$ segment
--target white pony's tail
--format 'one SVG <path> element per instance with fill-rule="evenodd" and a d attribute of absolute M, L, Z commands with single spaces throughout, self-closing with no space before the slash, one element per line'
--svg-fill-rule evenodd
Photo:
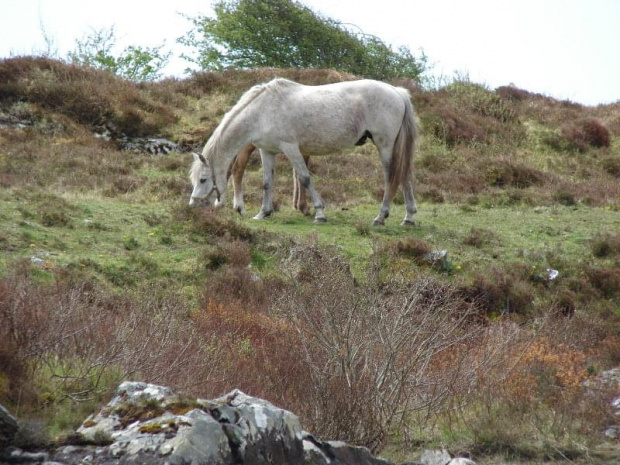
<path fill-rule="evenodd" d="M 390 166 L 388 187 L 390 198 L 395 195 L 400 185 L 410 181 L 412 176 L 412 163 L 415 150 L 418 142 L 419 130 L 419 126 L 417 117 L 414 111 L 409 92 L 403 88 L 397 87 L 396 90 L 403 99 L 405 106 L 405 112 L 401 126 L 395 142 Z"/>

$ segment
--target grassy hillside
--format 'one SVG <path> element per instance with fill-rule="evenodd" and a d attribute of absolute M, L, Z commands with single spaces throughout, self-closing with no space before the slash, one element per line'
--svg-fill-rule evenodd
<path fill-rule="evenodd" d="M 398 226 L 405 209 L 398 197 L 386 227 L 370 227 L 381 197 L 382 177 L 372 144 L 311 160 L 310 167 L 327 207 L 328 224 L 316 225 L 290 207 L 291 169 L 283 158 L 278 165 L 275 216 L 259 223 L 250 218 L 260 207 L 262 178 L 259 158 L 254 155 L 245 177 L 248 217 L 237 217 L 230 208 L 217 211 L 188 208 L 190 148 L 199 151 L 222 117 L 248 87 L 279 75 L 312 85 L 355 78 L 326 70 L 264 70 L 198 74 L 188 79 L 136 85 L 104 73 L 41 58 L 0 60 L 0 367 L 0 400 L 22 418 L 45 423 L 42 441 L 67 433 L 124 378 L 175 385 L 205 397 L 237 387 L 298 412 L 307 427 L 322 436 L 364 444 L 400 460 L 416 458 L 416 445 L 440 444 L 478 459 L 495 455 L 522 460 L 610 458 L 616 452 L 600 433 L 613 419 L 606 405 L 612 393 L 602 386 L 593 397 L 584 383 L 620 361 L 620 104 L 586 107 L 509 87 L 492 90 L 472 82 L 456 81 L 438 90 L 422 90 L 405 81 L 393 83 L 409 87 L 422 125 L 422 142 L 414 163 L 419 214 L 414 229 Z M 161 157 L 119 150 L 115 143 L 95 136 L 105 127 L 117 136 L 168 137 L 184 150 Z M 440 266 L 428 264 L 425 253 L 446 249 L 448 259 Z"/>

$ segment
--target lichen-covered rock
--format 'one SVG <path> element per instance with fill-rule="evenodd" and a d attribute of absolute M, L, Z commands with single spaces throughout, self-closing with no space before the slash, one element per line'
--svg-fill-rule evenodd
<path fill-rule="evenodd" d="M 10 445 L 17 432 L 18 428 L 18 424 L 16 419 L 0 404 L 0 449 Z"/>
<path fill-rule="evenodd" d="M 340 442 L 321 442 L 302 431 L 299 418 L 292 413 L 277 407 L 267 401 L 249 396 L 238 390 L 213 400 L 196 399 L 181 395 L 169 388 L 145 383 L 125 382 L 119 386 L 115 396 L 100 412 L 87 418 L 72 439 L 74 445 L 65 446 L 52 453 L 50 460 L 64 464 L 89 463 L 95 465 L 118 464 L 153 464 L 258 465 L 277 464 L 300 465 L 391 465 L 386 461 L 372 457 L 367 449 L 349 446 Z"/>

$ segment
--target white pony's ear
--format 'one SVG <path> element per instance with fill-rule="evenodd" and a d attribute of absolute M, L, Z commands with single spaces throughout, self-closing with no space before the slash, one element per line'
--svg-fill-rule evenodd
<path fill-rule="evenodd" d="M 200 161 L 206 165 L 207 163 L 207 162 L 203 155 L 193 152 L 192 153 L 193 157 L 196 162 Z"/>

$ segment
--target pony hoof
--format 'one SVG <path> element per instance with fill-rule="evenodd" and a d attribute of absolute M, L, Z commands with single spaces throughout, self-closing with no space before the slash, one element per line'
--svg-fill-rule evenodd
<path fill-rule="evenodd" d="M 323 217 L 319 218 L 315 218 L 314 221 L 315 224 L 322 224 L 327 222 L 327 218 Z"/>
<path fill-rule="evenodd" d="M 403 226 L 407 227 L 411 227 L 415 226 L 415 221 L 409 220 L 403 220 L 401 224 Z"/>
<path fill-rule="evenodd" d="M 261 211 L 260 212 L 252 218 L 255 220 L 262 220 L 271 216 L 272 215 L 272 211 L 267 212 Z"/>
<path fill-rule="evenodd" d="M 372 225 L 373 226 L 384 226 L 384 221 L 377 220 L 373 220 Z"/>

